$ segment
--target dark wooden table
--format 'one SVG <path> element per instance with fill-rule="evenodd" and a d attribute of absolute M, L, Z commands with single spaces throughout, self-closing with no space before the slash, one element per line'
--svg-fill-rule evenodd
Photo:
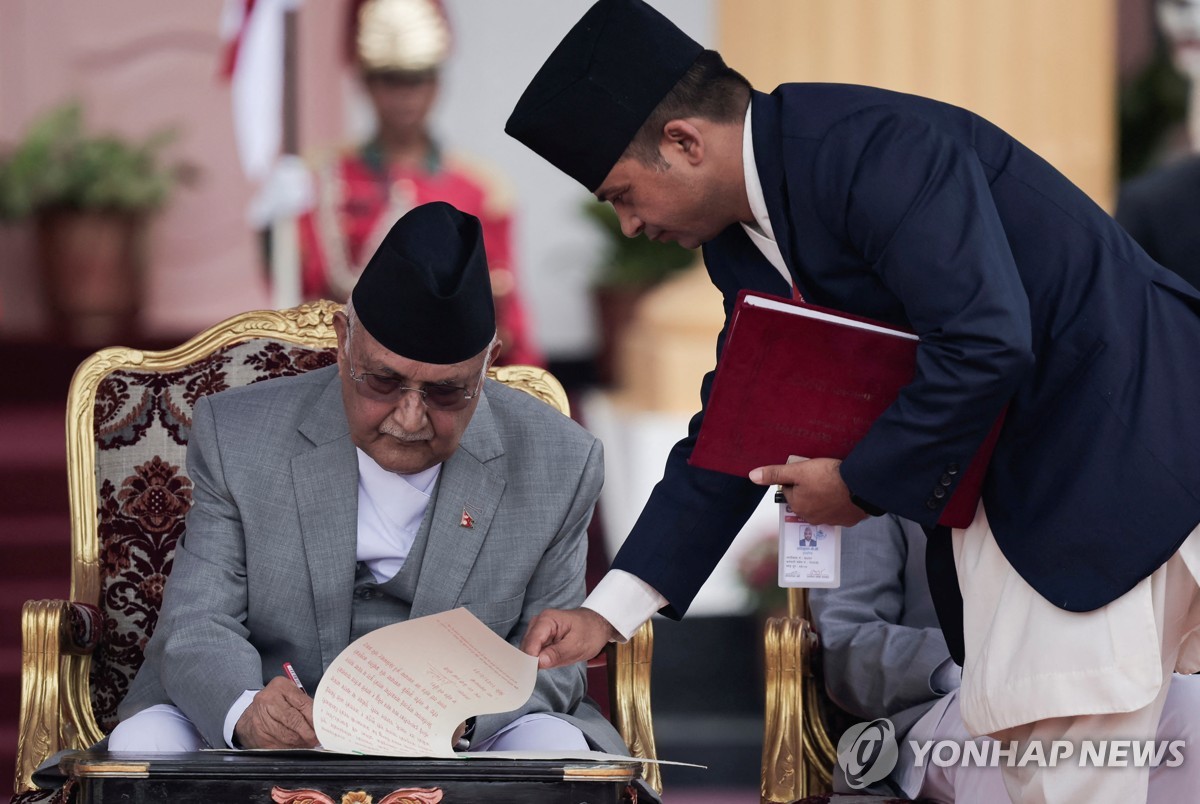
<path fill-rule="evenodd" d="M 613 804 L 638 801 L 633 782 L 640 774 L 639 762 L 587 762 L 568 760 L 457 759 L 410 759 L 293 752 L 207 752 L 184 754 L 113 755 L 107 752 L 87 751 L 64 758 L 59 768 L 76 783 L 79 804 L 137 803 L 170 804 L 218 803 L 241 804 L 454 804 L 461 802 L 497 804 Z"/>

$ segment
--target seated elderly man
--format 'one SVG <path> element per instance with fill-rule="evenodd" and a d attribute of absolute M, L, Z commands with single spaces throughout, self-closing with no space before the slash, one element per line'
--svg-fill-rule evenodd
<path fill-rule="evenodd" d="M 198 401 L 186 461 L 195 492 L 155 633 L 145 649 L 146 660 L 119 710 L 122 720 L 109 739 L 113 751 L 180 751 L 207 747 L 282 748 L 315 746 L 311 699 L 281 672 L 289 661 L 308 690 L 315 690 L 326 665 L 355 638 L 390 623 L 465 606 L 498 634 L 516 646 L 533 617 L 547 607 L 575 607 L 583 600 L 586 529 L 603 480 L 602 448 L 593 436 L 534 397 L 484 378 L 500 347 L 479 220 L 441 202 L 416 207 L 395 224 L 359 278 L 346 311 L 337 315 L 338 365 L 217 394 Z M 585 695 L 585 667 L 577 665 L 539 673 L 532 698 L 519 711 L 478 717 L 468 738 L 472 749 L 591 749 L 626 754 L 621 738 Z"/>
<path fill-rule="evenodd" d="M 920 525 L 892 514 L 867 520 L 845 531 L 843 540 L 842 583 L 838 589 L 811 589 L 809 598 L 815 624 L 821 637 L 826 684 L 831 698 L 845 710 L 863 719 L 890 718 L 900 747 L 898 762 L 888 777 L 870 789 L 874 792 L 906 795 L 924 801 L 993 804 L 1010 800 L 999 767 L 938 766 L 926 755 L 920 764 L 910 742 L 952 740 L 961 746 L 973 739 L 966 730 L 958 704 L 961 668 L 953 662 L 933 608 L 926 575 L 926 534 Z M 1200 736 L 1200 676 L 1173 675 L 1157 730 L 1157 741 L 1185 740 L 1182 764 L 1172 767 L 1165 762 L 1149 772 L 1149 802 L 1165 804 L 1193 800 L 1200 785 L 1200 763 L 1187 754 Z M 835 772 L 835 790 L 851 792 L 839 767 Z"/>

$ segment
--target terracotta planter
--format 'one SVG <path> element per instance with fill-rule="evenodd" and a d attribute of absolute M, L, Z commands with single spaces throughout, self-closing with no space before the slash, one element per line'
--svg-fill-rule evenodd
<path fill-rule="evenodd" d="M 135 337 L 143 290 L 144 258 L 142 243 L 145 219 L 142 215 L 108 211 L 53 210 L 44 212 L 37 219 L 38 243 L 44 294 L 53 334 L 56 338 L 87 345 L 115 345 Z"/>

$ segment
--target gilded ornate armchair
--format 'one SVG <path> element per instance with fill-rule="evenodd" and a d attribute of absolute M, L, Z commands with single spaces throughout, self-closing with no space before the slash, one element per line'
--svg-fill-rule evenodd
<path fill-rule="evenodd" d="M 244 313 L 214 326 L 177 348 L 159 353 L 112 347 L 93 354 L 78 368 L 71 384 L 67 415 L 68 465 L 72 536 L 71 586 L 68 599 L 29 601 L 23 607 L 22 685 L 14 802 L 45 800 L 51 793 L 35 789 L 31 776 L 38 764 L 60 749 L 88 747 L 113 729 L 118 706 L 143 660 L 143 648 L 155 628 L 164 586 L 191 501 L 191 482 L 186 475 L 185 456 L 194 403 L 205 394 L 326 366 L 335 362 L 336 338 L 331 319 L 340 306 L 322 301 L 287 310 Z M 652 636 L 648 625 L 627 644 L 610 647 L 608 661 L 613 721 L 636 756 L 656 758 L 648 698 Z M 526 391 L 568 414 L 567 396 L 553 375 L 531 366 L 492 369 L 491 377 Z M 662 787 L 656 765 L 646 764 L 644 778 L 658 790 Z"/>
<path fill-rule="evenodd" d="M 830 703 L 825 693 L 819 666 L 819 637 L 812 628 L 806 589 L 788 589 L 788 616 L 768 618 L 764 635 L 766 699 L 761 782 L 761 802 L 791 802 L 831 790 L 831 770 L 836 760 L 836 748 L 827 730 Z"/>

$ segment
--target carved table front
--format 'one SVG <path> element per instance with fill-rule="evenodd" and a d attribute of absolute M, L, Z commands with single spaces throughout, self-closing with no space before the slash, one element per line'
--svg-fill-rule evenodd
<path fill-rule="evenodd" d="M 558 804 L 615 804 L 638 800 L 633 783 L 639 774 L 639 762 L 586 762 L 567 760 L 455 759 L 403 759 L 300 752 L 208 752 L 185 754 L 116 755 L 89 750 L 64 758 L 59 768 L 76 782 L 79 804 L 151 804 L 358 804 Z"/>

